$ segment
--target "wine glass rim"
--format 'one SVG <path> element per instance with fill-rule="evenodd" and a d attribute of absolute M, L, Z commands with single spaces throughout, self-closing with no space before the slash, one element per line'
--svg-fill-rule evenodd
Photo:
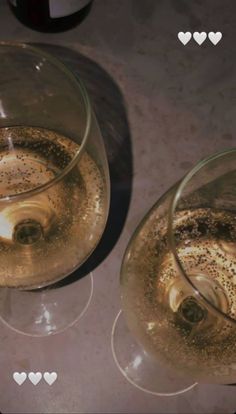
<path fill-rule="evenodd" d="M 82 97 L 86 116 L 86 119 L 84 131 L 82 135 L 82 140 L 79 148 L 67 166 L 60 171 L 55 177 L 45 183 L 38 186 L 30 190 L 24 191 L 20 193 L 14 194 L 7 196 L 0 197 L 0 203 L 5 202 L 14 201 L 22 199 L 33 196 L 46 190 L 60 181 L 70 172 L 77 163 L 83 152 L 87 142 L 91 125 L 91 121 L 92 113 L 90 101 L 85 87 L 81 79 L 77 76 L 63 63 L 58 59 L 51 54 L 44 51 L 42 49 L 27 43 L 22 42 L 8 41 L 0 41 L 0 46 L 17 47 L 23 49 L 27 49 L 35 54 L 45 58 L 45 59 L 59 70 L 64 73 L 67 78 L 73 83 L 75 88 Z"/>
<path fill-rule="evenodd" d="M 236 324 L 236 320 L 225 313 L 218 308 L 207 299 L 202 292 L 199 291 L 199 290 L 188 276 L 179 258 L 177 251 L 173 229 L 173 223 L 175 211 L 184 189 L 187 184 L 197 172 L 201 170 L 205 166 L 211 162 L 215 160 L 230 154 L 236 153 L 236 147 L 233 147 L 216 153 L 198 162 L 184 177 L 177 185 L 170 203 L 168 215 L 168 239 L 171 249 L 173 255 L 177 266 L 180 273 L 188 283 L 190 287 L 194 289 L 196 295 L 200 297 L 203 302 L 218 316 L 219 315 L 231 323 Z"/>

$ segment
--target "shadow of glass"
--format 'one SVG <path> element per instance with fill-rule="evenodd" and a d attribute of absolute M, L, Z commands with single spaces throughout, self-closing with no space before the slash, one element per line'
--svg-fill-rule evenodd
<path fill-rule="evenodd" d="M 133 168 L 131 139 L 124 101 L 121 91 L 111 76 L 98 64 L 89 58 L 69 48 L 62 46 L 47 44 L 40 44 L 34 43 L 34 45 L 52 54 L 62 61 L 66 66 L 70 68 L 75 75 L 80 77 L 85 85 L 100 127 L 104 141 L 108 160 L 111 184 L 111 200 L 109 214 L 107 224 L 103 235 L 98 245 L 92 254 L 80 268 L 70 275 L 61 281 L 48 287 L 50 288 L 61 287 L 77 280 L 95 269 L 107 256 L 112 251 L 118 240 L 124 226 L 130 203 L 132 188 L 132 174 Z"/>

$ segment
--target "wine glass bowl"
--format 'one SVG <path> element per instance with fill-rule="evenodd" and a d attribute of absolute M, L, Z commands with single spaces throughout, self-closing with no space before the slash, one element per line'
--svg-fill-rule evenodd
<path fill-rule="evenodd" d="M 140 224 L 132 238 L 125 253 L 121 271 L 122 308 L 130 331 L 148 354 L 179 374 L 199 382 L 226 383 L 235 383 L 236 379 L 236 208 L 236 172 L 235 168 L 236 150 L 232 149 L 213 156 L 199 163 L 184 179 L 169 190 L 153 207 Z M 144 388 L 149 389 L 148 380 Z"/>
<path fill-rule="evenodd" d="M 85 261 L 95 248 L 103 233 L 108 215 L 110 191 L 108 166 L 103 141 L 84 86 L 62 63 L 50 55 L 32 46 L 24 44 L 0 42 L 0 80 L 1 84 L 0 101 L 0 278 L 0 286 L 22 289 L 33 289 L 50 285 L 72 273 Z"/>

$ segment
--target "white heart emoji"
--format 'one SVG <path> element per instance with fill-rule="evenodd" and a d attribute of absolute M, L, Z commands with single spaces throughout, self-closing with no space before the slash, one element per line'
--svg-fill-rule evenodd
<path fill-rule="evenodd" d="M 14 372 L 13 374 L 13 378 L 18 385 L 22 385 L 25 381 L 27 377 L 27 374 L 24 372 L 18 373 L 20 372 Z"/>
<path fill-rule="evenodd" d="M 193 35 L 194 40 L 200 45 L 206 40 L 207 36 L 206 32 L 205 32 L 198 33 L 200 32 L 194 32 Z"/>
<path fill-rule="evenodd" d="M 46 382 L 50 385 L 51 385 L 56 381 L 57 377 L 57 373 L 55 372 L 50 372 L 52 373 L 46 372 L 45 372 L 43 376 Z"/>
<path fill-rule="evenodd" d="M 189 42 L 192 36 L 193 35 L 189 32 L 179 32 L 178 35 L 178 37 L 182 44 L 185 45 Z"/>
<path fill-rule="evenodd" d="M 215 45 L 222 39 L 222 33 L 220 32 L 209 32 L 208 35 L 209 40 Z"/>
<path fill-rule="evenodd" d="M 34 373 L 35 372 L 30 372 L 28 375 L 29 380 L 31 381 L 33 385 L 37 385 L 40 381 L 42 377 L 42 374 L 40 372 Z"/>

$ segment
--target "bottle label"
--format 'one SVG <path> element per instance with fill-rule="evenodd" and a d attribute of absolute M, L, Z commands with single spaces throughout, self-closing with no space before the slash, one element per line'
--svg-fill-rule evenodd
<path fill-rule="evenodd" d="M 58 18 L 67 16 L 79 11 L 80 10 L 90 2 L 90 0 L 49 0 L 49 9 L 50 17 L 53 18 Z"/>

